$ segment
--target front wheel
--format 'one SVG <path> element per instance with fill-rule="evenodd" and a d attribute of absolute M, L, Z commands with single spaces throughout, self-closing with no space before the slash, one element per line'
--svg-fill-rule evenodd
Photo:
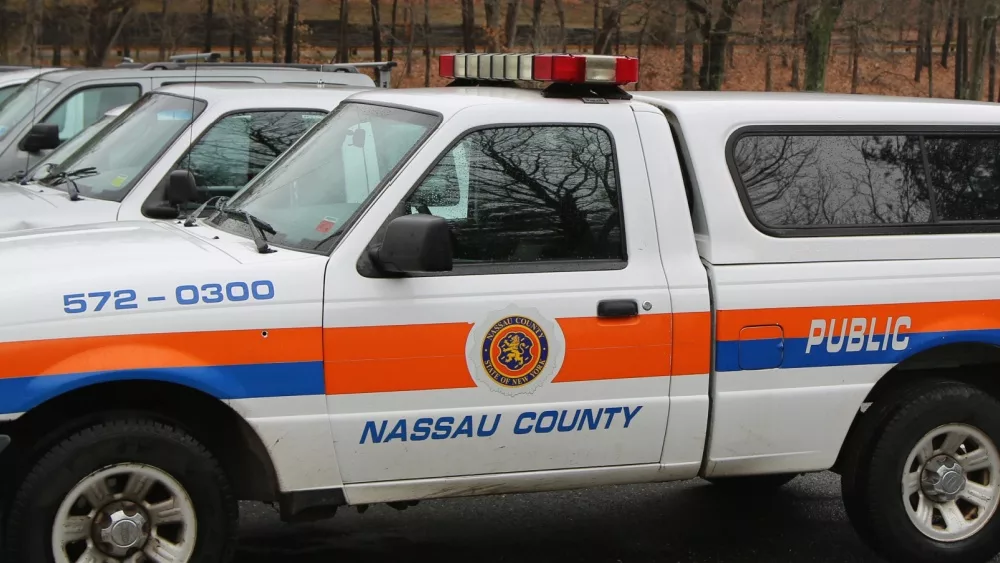
<path fill-rule="evenodd" d="M 126 562 L 212 563 L 229 561 L 234 550 L 238 510 L 226 478 L 217 461 L 192 437 L 173 427 L 146 419 L 109 421 L 81 431 L 58 444 L 34 466 L 14 496 L 7 520 L 4 561 L 57 563 Z"/>
<path fill-rule="evenodd" d="M 872 548 L 889 561 L 913 563 L 986 563 L 1000 551 L 1000 519 L 996 515 L 1000 496 L 1000 402 L 977 388 L 959 382 L 943 381 L 928 386 L 919 393 L 907 397 L 878 430 L 871 444 L 871 456 L 854 466 L 851 481 L 858 484 L 852 494 L 852 510 L 847 512 Z"/>

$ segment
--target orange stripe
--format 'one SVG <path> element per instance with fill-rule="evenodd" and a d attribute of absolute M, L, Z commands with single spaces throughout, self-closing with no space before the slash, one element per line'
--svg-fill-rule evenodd
<path fill-rule="evenodd" d="M 671 314 L 646 314 L 633 318 L 618 320 L 601 319 L 591 317 L 558 319 L 566 342 L 566 357 L 555 379 L 555 383 L 661 376 L 670 375 L 671 331 Z"/>
<path fill-rule="evenodd" d="M 678 376 L 702 374 L 708 374 L 710 369 L 712 340 L 711 333 L 711 313 L 707 312 L 692 312 L 673 314 L 674 330 L 674 343 L 672 375 Z"/>
<path fill-rule="evenodd" d="M 819 319 L 827 321 L 855 318 L 876 319 L 876 327 L 883 327 L 889 317 L 908 316 L 913 320 L 908 332 L 927 332 L 994 329 L 1000 327 L 1000 300 L 974 301 L 835 306 L 788 308 L 730 310 L 718 312 L 717 337 L 723 341 L 739 340 L 741 330 L 747 326 L 781 325 L 785 338 L 808 338 L 812 320 Z"/>
<path fill-rule="evenodd" d="M 317 328 L 268 329 L 266 339 L 260 330 L 247 330 L 123 335 L 54 339 L 0 343 L 0 378 L 79 373 L 114 370 L 258 364 L 265 363 L 319 361 L 321 352 L 321 330 Z"/>
<path fill-rule="evenodd" d="M 465 356 L 465 344 L 472 325 L 464 323 L 335 328 L 326 329 L 324 337 L 326 394 L 340 394 L 448 389 L 476 387 L 468 369 Z"/>

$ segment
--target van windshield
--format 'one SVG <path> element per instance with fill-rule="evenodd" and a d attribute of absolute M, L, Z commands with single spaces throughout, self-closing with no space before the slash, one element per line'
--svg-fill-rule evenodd
<path fill-rule="evenodd" d="M 43 179 L 50 174 L 52 170 L 92 139 L 114 120 L 116 116 L 105 116 L 85 129 L 81 133 L 66 141 L 53 151 L 24 177 L 24 181 L 29 181 Z"/>
<path fill-rule="evenodd" d="M 104 131 L 49 171 L 47 177 L 41 180 L 41 184 L 63 188 L 66 184 L 58 184 L 58 175 L 88 169 L 92 171 L 75 179 L 81 196 L 110 201 L 122 201 L 145 172 L 206 107 L 206 102 L 164 93 L 152 93 L 140 99 L 106 127 Z"/>
<path fill-rule="evenodd" d="M 380 189 L 404 158 L 419 145 L 441 119 L 437 116 L 411 110 L 360 103 L 343 103 L 253 181 L 236 194 L 223 210 L 210 220 L 210 224 L 248 236 L 249 232 L 244 215 L 233 211 L 246 211 L 273 228 L 269 241 L 282 246 L 315 251 L 326 241 L 340 232 Z"/>
<path fill-rule="evenodd" d="M 38 78 L 34 78 L 23 85 L 0 105 L 0 139 L 4 138 L 11 130 L 33 111 L 35 107 L 42 100 L 56 87 L 57 83 Z"/>

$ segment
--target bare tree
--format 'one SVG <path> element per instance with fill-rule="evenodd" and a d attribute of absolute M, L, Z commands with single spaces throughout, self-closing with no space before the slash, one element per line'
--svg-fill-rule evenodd
<path fill-rule="evenodd" d="M 256 22 L 254 16 L 253 0 L 242 0 L 243 24 L 244 57 L 247 62 L 254 62 L 254 54 L 256 30 Z"/>
<path fill-rule="evenodd" d="M 110 48 L 117 40 L 123 27 L 138 4 L 138 0 L 95 0 L 87 5 L 86 19 L 87 23 L 87 46 L 85 56 L 85 67 L 98 67 L 103 66 Z"/>
<path fill-rule="evenodd" d="M 204 18 L 205 33 L 204 52 L 211 52 L 213 48 L 213 33 L 214 11 L 214 7 L 215 3 L 214 0 L 206 0 L 205 19 Z"/>
<path fill-rule="evenodd" d="M 398 0 L 393 0 L 392 3 L 390 21 L 390 30 L 388 38 L 388 47 L 387 60 L 390 61 L 394 60 L 396 35 L 397 31 L 397 20 Z"/>
<path fill-rule="evenodd" d="M 471 53 L 476 51 L 475 42 L 475 8 L 473 0 L 461 0 L 462 28 L 463 48 L 463 52 L 467 52 Z"/>
<path fill-rule="evenodd" d="M 336 56 L 337 62 L 344 63 L 349 62 L 350 51 L 349 38 L 349 0 L 341 0 L 340 4 L 339 27 L 339 38 Z"/>
<path fill-rule="evenodd" d="M 485 13 L 486 17 L 486 38 L 487 44 L 486 48 L 487 52 L 497 52 L 499 44 L 499 34 L 501 33 L 500 24 L 501 13 L 500 0 L 484 0 Z"/>
<path fill-rule="evenodd" d="M 994 31 L 1000 18 L 1000 0 L 979 0 L 970 10 L 971 14 L 967 21 L 977 22 L 971 29 L 972 35 L 972 45 L 968 65 L 970 72 L 964 71 L 962 76 L 967 77 L 963 82 L 962 99 L 973 100 L 980 100 L 982 95 L 985 63 L 990 41 L 994 36 Z"/>
<path fill-rule="evenodd" d="M 682 88 L 685 90 L 693 90 L 695 86 L 694 55 L 694 46 L 699 34 L 698 16 L 693 8 L 691 3 L 686 2 L 684 46 L 683 59 Z"/>
<path fill-rule="evenodd" d="M 564 0 L 555 0 L 555 4 L 559 26 L 559 34 L 558 43 L 560 51 L 565 52 L 567 49 L 566 40 L 567 42 L 566 27 L 566 15 L 565 11 Z"/>
<path fill-rule="evenodd" d="M 508 0 L 507 10 L 504 31 L 504 44 L 507 50 L 512 49 L 516 41 L 517 29 L 517 20 L 519 15 L 521 0 Z"/>
<path fill-rule="evenodd" d="M 843 8 L 844 0 L 814 0 L 813 5 L 806 11 L 805 28 L 805 90 L 810 91 L 823 91 L 825 87 L 826 70 L 830 52 L 830 46 L 833 30 Z"/>
<path fill-rule="evenodd" d="M 532 11 L 532 21 L 531 46 L 532 51 L 537 52 L 541 51 L 543 42 L 542 31 L 542 15 L 544 3 L 544 0 L 533 0 Z"/>
<path fill-rule="evenodd" d="M 952 36 L 955 21 L 957 2 L 957 0 L 951 0 L 948 5 L 948 16 L 946 24 L 944 41 L 941 59 L 941 66 L 948 69 L 948 57 L 951 46 Z"/>
<path fill-rule="evenodd" d="M 370 0 L 372 24 L 372 32 L 374 59 L 377 62 L 381 62 L 382 58 L 382 34 L 380 18 L 380 6 L 379 0 Z"/>
<path fill-rule="evenodd" d="M 298 8 L 299 0 L 288 0 L 287 16 L 285 24 L 285 35 L 284 44 L 285 50 L 284 59 L 285 63 L 293 63 L 296 59 L 295 55 L 296 35 L 296 31 L 298 24 Z"/>
<path fill-rule="evenodd" d="M 703 90 L 720 90 L 724 81 L 727 46 L 732 29 L 735 14 L 741 0 L 722 0 L 718 8 L 712 0 L 687 0 L 688 12 L 694 17 L 696 26 L 700 29 L 700 36 L 702 43 L 702 54 L 699 75 L 699 87 Z"/>
<path fill-rule="evenodd" d="M 431 65 L 432 56 L 431 37 L 430 12 L 430 0 L 424 0 L 424 15 L 423 30 L 425 42 L 424 50 L 425 58 L 425 68 L 424 87 L 430 87 Z"/>

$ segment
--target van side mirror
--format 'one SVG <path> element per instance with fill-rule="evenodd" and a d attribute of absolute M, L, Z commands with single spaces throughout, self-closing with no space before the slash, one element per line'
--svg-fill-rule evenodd
<path fill-rule="evenodd" d="M 37 153 L 43 150 L 51 150 L 57 148 L 62 142 L 59 136 L 59 125 L 43 123 L 39 123 L 32 126 L 28 133 L 21 143 L 21 149 L 29 153 Z"/>
<path fill-rule="evenodd" d="M 453 266 L 453 253 L 448 225 L 443 218 L 425 214 L 403 215 L 392 220 L 388 225 L 381 245 L 372 250 L 371 257 L 377 266 L 384 271 L 394 273 L 410 273 L 451 271 Z"/>
<path fill-rule="evenodd" d="M 198 195 L 195 177 L 188 169 L 173 170 L 169 175 L 168 179 L 168 183 L 165 189 L 165 199 L 173 207 L 184 205 L 197 200 Z"/>

